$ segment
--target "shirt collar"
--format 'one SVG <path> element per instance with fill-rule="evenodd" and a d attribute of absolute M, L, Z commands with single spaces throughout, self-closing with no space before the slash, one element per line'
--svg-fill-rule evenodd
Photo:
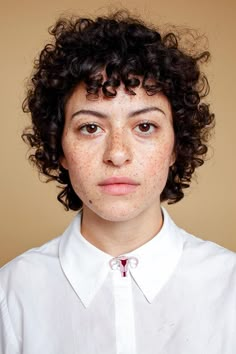
<path fill-rule="evenodd" d="M 85 307 L 88 307 L 91 302 L 110 272 L 117 271 L 111 269 L 109 262 L 113 257 L 105 253 L 91 244 L 82 236 L 80 231 L 81 219 L 81 212 L 74 219 L 62 236 L 59 251 L 59 256 L 62 268 L 66 276 Z M 137 267 L 132 269 L 130 267 L 130 272 L 135 281 L 146 298 L 148 302 L 152 302 L 157 294 L 166 283 L 173 273 L 177 265 L 182 254 L 183 246 L 183 240 L 181 231 L 174 223 L 171 219 L 166 210 L 162 208 L 164 219 L 163 226 L 157 235 L 148 242 L 134 251 L 124 254 L 129 257 L 136 257 L 139 262 Z"/>

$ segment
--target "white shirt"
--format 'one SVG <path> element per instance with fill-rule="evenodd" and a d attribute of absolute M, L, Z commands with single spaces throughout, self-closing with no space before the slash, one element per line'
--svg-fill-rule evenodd
<path fill-rule="evenodd" d="M 211 242 L 204 241 L 187 233 L 175 225 L 164 209 L 164 223 L 160 232 L 150 241 L 141 247 L 126 255 L 131 260 L 127 270 L 126 277 L 122 275 L 118 260 L 111 261 L 112 257 L 98 249 L 85 240 L 80 232 L 81 214 L 77 215 L 63 235 L 38 248 L 26 252 L 9 263 L 0 270 L 0 354 L 7 354 L 184 354 L 236 354 L 236 254 Z"/>

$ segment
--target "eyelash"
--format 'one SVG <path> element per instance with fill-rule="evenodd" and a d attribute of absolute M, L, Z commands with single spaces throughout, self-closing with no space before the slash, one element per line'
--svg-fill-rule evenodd
<path fill-rule="evenodd" d="M 148 135 L 152 134 L 154 130 L 158 128 L 157 125 L 149 121 L 146 120 L 141 122 L 135 126 L 134 130 L 138 127 L 145 125 L 149 126 L 149 130 L 145 132 L 139 131 L 138 133 L 141 135 Z M 89 123 L 85 123 L 79 127 L 79 131 L 83 134 L 89 136 L 93 136 L 98 134 L 96 131 L 94 132 L 83 131 L 84 128 L 88 129 L 86 128 L 93 126 L 102 130 L 102 128 L 96 123 L 91 122 L 93 123 L 87 122 Z M 151 127 L 153 128 L 151 132 L 149 131 Z"/>
<path fill-rule="evenodd" d="M 96 135 L 95 133 L 91 133 L 87 132 L 86 133 L 81 130 L 84 128 L 89 128 L 87 127 L 91 126 L 89 127 L 94 126 L 97 128 L 103 129 L 101 128 L 100 128 L 98 124 L 94 123 L 85 123 L 79 127 L 79 131 L 83 133 L 81 134 L 88 135 Z"/>
<path fill-rule="evenodd" d="M 138 132 L 142 135 L 151 135 L 154 131 L 155 130 L 158 128 L 157 125 L 151 122 L 146 120 L 147 121 L 143 121 L 138 124 L 138 125 L 134 128 L 139 127 L 143 125 L 148 125 L 150 129 L 151 126 L 153 128 L 152 131 L 142 132 Z"/>

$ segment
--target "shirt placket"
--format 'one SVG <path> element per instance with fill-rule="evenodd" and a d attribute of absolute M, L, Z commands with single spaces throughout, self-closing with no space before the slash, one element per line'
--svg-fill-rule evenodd
<path fill-rule="evenodd" d="M 132 284 L 132 279 L 129 270 L 125 277 L 118 269 L 112 271 L 113 281 L 114 294 L 115 310 L 115 319 L 116 341 L 116 354 L 136 354 L 135 326 L 134 317 L 133 301 Z"/>

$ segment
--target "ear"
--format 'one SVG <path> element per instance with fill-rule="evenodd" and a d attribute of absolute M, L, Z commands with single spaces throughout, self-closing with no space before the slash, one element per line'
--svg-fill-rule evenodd
<path fill-rule="evenodd" d="M 66 158 L 64 155 L 60 157 L 59 160 L 59 161 L 61 165 L 64 169 L 68 170 L 68 163 Z"/>
<path fill-rule="evenodd" d="M 176 156 L 175 151 L 173 151 L 171 156 L 170 159 L 169 167 L 173 166 L 173 164 L 174 164 L 176 160 Z"/>

